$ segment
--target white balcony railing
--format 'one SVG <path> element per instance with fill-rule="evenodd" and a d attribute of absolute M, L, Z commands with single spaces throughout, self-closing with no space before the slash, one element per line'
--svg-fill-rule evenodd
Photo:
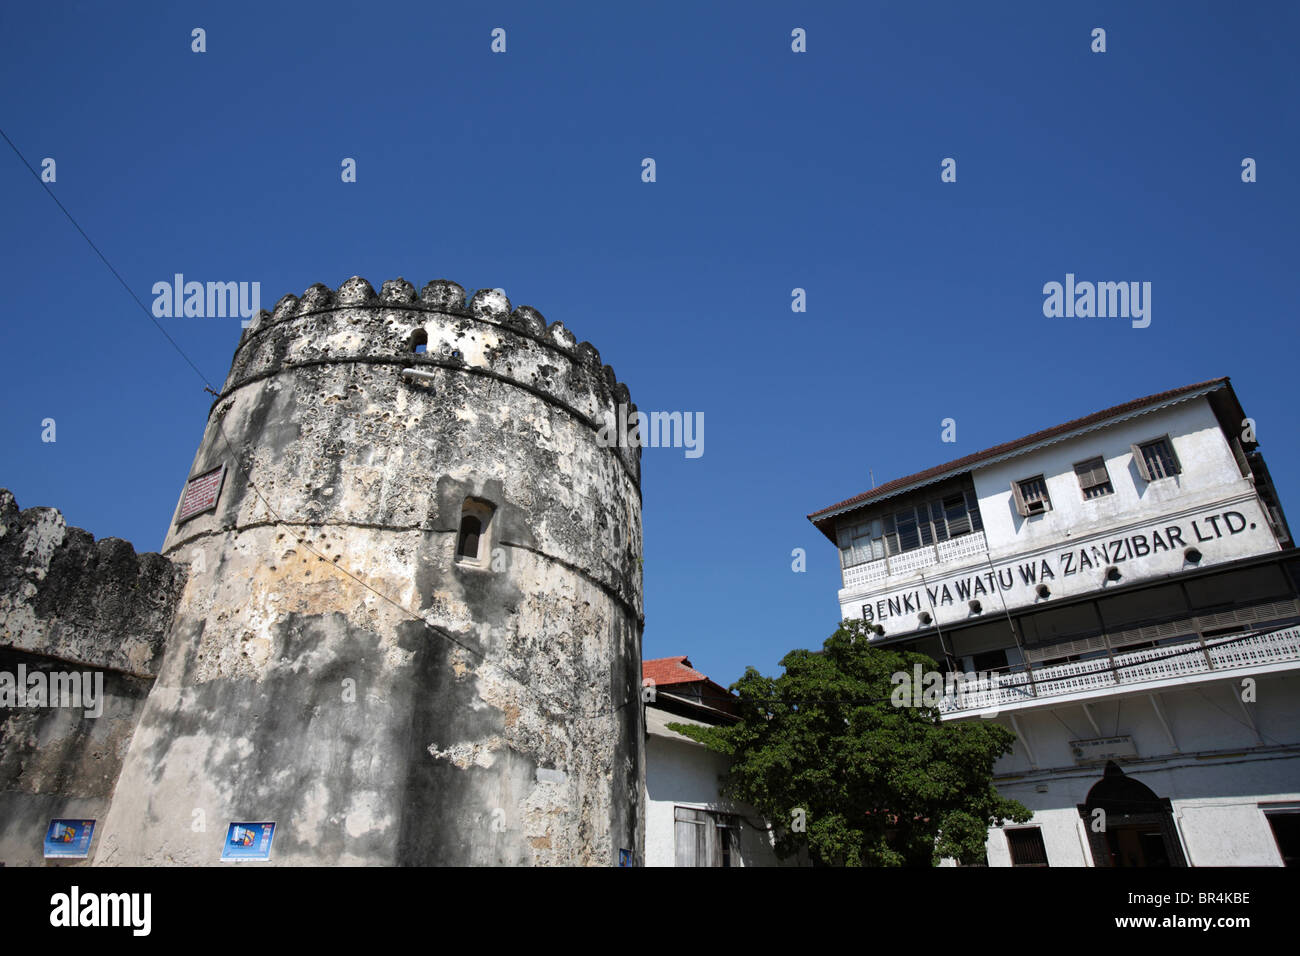
<path fill-rule="evenodd" d="M 1289 627 L 1272 631 L 1229 635 L 1184 644 L 1149 648 L 1088 660 L 1071 662 L 1034 669 L 1032 685 L 1027 672 L 999 673 L 956 683 L 952 693 L 944 696 L 939 708 L 942 713 L 989 709 L 1082 692 L 1114 688 L 1167 679 L 1300 660 L 1300 627 Z"/>
<path fill-rule="evenodd" d="M 988 551 L 987 544 L 983 530 L 941 542 L 936 544 L 937 563 L 946 563 L 969 559 L 983 555 Z"/>
<path fill-rule="evenodd" d="M 843 569 L 843 588 L 854 590 L 882 584 L 891 577 L 909 575 L 933 566 L 968 561 L 983 555 L 987 552 L 986 538 L 982 530 L 951 539 Z"/>

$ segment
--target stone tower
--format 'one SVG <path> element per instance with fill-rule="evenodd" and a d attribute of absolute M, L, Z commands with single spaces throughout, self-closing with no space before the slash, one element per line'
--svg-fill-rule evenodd
<path fill-rule="evenodd" d="M 385 282 L 378 296 L 366 280 L 353 277 L 335 292 L 320 284 L 259 314 L 243 334 L 189 474 L 220 483 L 215 508 L 186 519 L 179 507 L 162 552 L 189 570 L 159 672 L 131 742 L 95 854 L 96 864 L 214 864 L 229 821 L 276 821 L 272 864 L 610 864 L 625 850 L 642 855 L 644 758 L 640 694 L 642 609 L 639 448 L 601 438 L 601 429 L 630 397 L 594 347 L 495 290 L 479 291 L 467 305 L 463 288 L 442 279 L 417 290 L 403 279 Z"/>

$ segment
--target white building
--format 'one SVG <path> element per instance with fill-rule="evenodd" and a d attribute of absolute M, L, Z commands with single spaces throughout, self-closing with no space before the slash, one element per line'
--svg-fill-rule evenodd
<path fill-rule="evenodd" d="M 776 855 L 770 826 L 751 807 L 727 800 L 720 792 L 729 764 L 728 758 L 669 728 L 667 724 L 718 725 L 734 719 L 734 695 L 691 667 L 690 661 L 683 656 L 643 661 L 643 684 L 654 691 L 646 696 L 646 866 L 715 866 L 724 867 L 799 865 L 797 860 L 782 861 Z"/>
<path fill-rule="evenodd" d="M 1035 812 L 1031 822 L 990 831 L 987 852 L 990 865 L 1282 865 L 1300 854 L 1300 562 L 1250 423 L 1225 377 L 1132 401 L 880 486 L 808 517 L 841 551 L 840 615 L 873 623 L 877 643 L 926 653 L 946 672 L 945 720 L 996 719 L 1016 733 L 1017 744 L 994 768 L 997 789 Z"/>

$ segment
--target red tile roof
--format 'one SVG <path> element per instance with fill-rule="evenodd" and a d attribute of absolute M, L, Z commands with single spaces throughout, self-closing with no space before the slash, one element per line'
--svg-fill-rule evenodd
<path fill-rule="evenodd" d="M 1223 377 L 1203 382 L 1184 386 L 1121 404 L 972 454 L 886 483 L 871 490 L 808 515 L 808 519 L 830 537 L 830 530 L 826 525 L 830 513 L 854 506 L 862 505 L 917 483 L 968 470 L 981 462 L 1045 440 L 1187 394 L 1201 389 L 1229 384 L 1229 378 Z"/>
<path fill-rule="evenodd" d="M 667 686 L 675 684 L 690 683 L 707 680 L 706 675 L 694 670 L 686 656 L 680 656 L 642 661 L 642 677 L 653 681 L 656 686 Z"/>
<path fill-rule="evenodd" d="M 649 682 L 666 693 L 660 699 L 660 706 L 667 700 L 694 708 L 696 717 L 707 720 L 723 715 L 727 719 L 736 719 L 738 699 L 733 693 L 694 669 L 686 656 L 678 656 L 642 661 L 643 684 Z M 673 694 L 671 688 L 679 688 Z"/>

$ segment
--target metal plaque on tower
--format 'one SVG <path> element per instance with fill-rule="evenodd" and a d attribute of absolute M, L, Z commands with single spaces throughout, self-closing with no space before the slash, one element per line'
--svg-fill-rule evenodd
<path fill-rule="evenodd" d="M 186 484 L 180 504 L 176 520 L 178 524 L 198 515 L 215 509 L 223 483 L 226 466 L 223 464 L 217 468 L 189 480 Z"/>

